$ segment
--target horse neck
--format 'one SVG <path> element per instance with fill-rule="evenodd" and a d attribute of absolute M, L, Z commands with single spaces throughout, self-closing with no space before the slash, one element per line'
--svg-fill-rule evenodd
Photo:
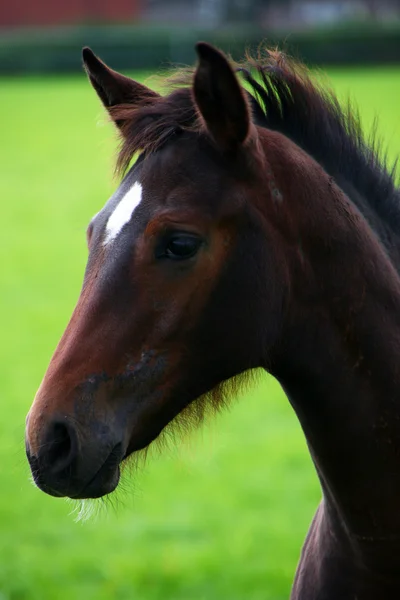
<path fill-rule="evenodd" d="M 309 161 L 306 180 L 301 169 L 294 170 L 294 177 L 283 183 L 283 201 L 291 199 L 291 221 L 287 251 L 290 276 L 290 295 L 287 314 L 280 342 L 273 357 L 268 358 L 269 369 L 277 378 L 286 392 L 302 425 L 324 492 L 325 502 L 346 530 L 360 539 L 400 535 L 400 513 L 398 506 L 400 491 L 400 290 L 399 277 L 386 252 L 362 216 L 343 193 L 314 161 Z"/>

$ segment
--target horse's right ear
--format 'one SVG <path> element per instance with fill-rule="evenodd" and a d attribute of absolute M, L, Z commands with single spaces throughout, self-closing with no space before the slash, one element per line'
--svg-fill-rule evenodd
<path fill-rule="evenodd" d="M 111 69 L 94 54 L 90 48 L 84 47 L 82 53 L 84 67 L 91 83 L 103 104 L 118 127 L 122 127 L 123 121 L 114 119 L 112 108 L 117 105 L 134 105 L 141 106 L 152 103 L 155 99 L 159 97 L 157 93 L 143 85 Z"/>

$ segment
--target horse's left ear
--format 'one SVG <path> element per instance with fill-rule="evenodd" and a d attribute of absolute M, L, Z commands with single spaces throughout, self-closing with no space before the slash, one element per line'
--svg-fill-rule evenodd
<path fill-rule="evenodd" d="M 204 42 L 199 42 L 196 46 L 199 62 L 194 76 L 193 91 L 196 104 L 210 134 L 220 148 L 224 150 L 233 150 L 243 144 L 249 134 L 250 124 L 250 110 L 243 90 L 232 68 L 224 54 L 212 46 Z"/>
<path fill-rule="evenodd" d="M 115 119 L 113 115 L 112 107 L 125 104 L 139 106 L 152 103 L 160 95 L 142 84 L 111 69 L 93 53 L 90 48 L 84 47 L 82 53 L 84 66 L 90 81 L 98 96 L 118 127 L 122 126 L 123 122 Z"/>

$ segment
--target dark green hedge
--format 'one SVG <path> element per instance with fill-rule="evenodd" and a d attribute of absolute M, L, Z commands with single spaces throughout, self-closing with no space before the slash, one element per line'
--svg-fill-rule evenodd
<path fill-rule="evenodd" d="M 365 64 L 400 63 L 400 24 L 384 26 L 347 24 L 339 29 L 321 29 L 308 32 L 289 34 L 285 32 L 272 34 L 252 28 L 243 28 L 216 30 L 147 27 L 137 26 L 85 26 L 39 30 L 0 31 L 0 74 L 22 73 L 73 72 L 81 69 L 80 51 L 82 46 L 88 45 L 107 62 L 117 69 L 156 69 L 173 63 L 192 64 L 195 58 L 193 46 L 197 40 L 210 41 L 239 59 L 246 48 L 255 49 L 264 40 L 270 45 L 278 44 L 310 64 Z"/>

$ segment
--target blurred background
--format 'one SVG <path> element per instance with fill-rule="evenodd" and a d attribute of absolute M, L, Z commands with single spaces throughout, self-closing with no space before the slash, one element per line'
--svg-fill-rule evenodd
<path fill-rule="evenodd" d="M 83 44 L 95 46 L 98 51 L 119 68 L 152 69 L 171 62 L 191 63 L 193 59 L 193 45 L 198 39 L 211 40 L 235 56 L 241 56 L 245 47 L 255 47 L 266 37 L 272 44 L 284 40 L 289 49 L 295 49 L 308 63 L 343 64 L 394 62 L 400 60 L 400 0 L 111 0 L 70 0 L 66 2 L 55 2 L 51 0 L 4 0 L 0 6 L 0 25 L 2 29 L 0 41 L 0 71 L 5 73 L 48 71 L 71 71 L 80 69 L 80 60 L 75 48 Z"/>
<path fill-rule="evenodd" d="M 73 521 L 80 507 L 44 495 L 32 486 L 24 453 L 24 419 L 55 347 L 69 319 L 78 296 L 86 260 L 85 227 L 119 183 L 113 177 L 115 134 L 81 68 L 81 46 L 88 45 L 113 67 L 142 80 L 174 63 L 193 63 L 195 41 L 207 39 L 240 59 L 246 48 L 257 48 L 259 44 L 282 45 L 313 67 L 324 68 L 341 100 L 349 96 L 358 104 L 365 131 L 370 132 L 375 116 L 390 161 L 400 154 L 400 0 L 170 0 L 72 0 L 57 2 L 46 0 L 3 0 L 0 4 L 0 186 L 2 216 L 0 317 L 1 321 L 0 367 L 1 400 L 0 439 L 0 600 L 131 600 L 287 600 L 303 540 L 320 497 L 319 485 L 298 423 L 278 384 L 265 375 L 226 411 L 197 431 L 160 452 L 152 452 L 145 468 L 124 476 L 121 491 L 109 501 L 95 503 L 95 517 L 84 524 Z"/>

